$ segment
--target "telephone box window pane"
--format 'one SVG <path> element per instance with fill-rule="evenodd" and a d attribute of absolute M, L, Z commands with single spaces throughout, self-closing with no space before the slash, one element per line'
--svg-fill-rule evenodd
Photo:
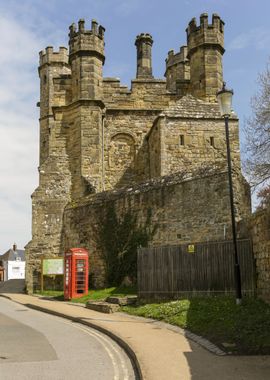
<path fill-rule="evenodd" d="M 85 284 L 85 270 L 86 264 L 85 260 L 76 259 L 76 292 L 78 293 L 82 293 L 84 292 Z"/>

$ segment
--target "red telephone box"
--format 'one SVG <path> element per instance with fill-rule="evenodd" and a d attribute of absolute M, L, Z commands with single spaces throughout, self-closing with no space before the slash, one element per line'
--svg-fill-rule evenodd
<path fill-rule="evenodd" d="M 89 268 L 88 259 L 88 253 L 86 249 L 80 248 L 72 248 L 65 253 L 64 262 L 64 299 L 78 298 L 88 293 L 88 272 Z"/>

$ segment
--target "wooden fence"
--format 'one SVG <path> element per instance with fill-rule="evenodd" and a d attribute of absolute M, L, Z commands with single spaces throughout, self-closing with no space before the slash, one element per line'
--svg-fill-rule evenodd
<path fill-rule="evenodd" d="M 234 253 L 233 244 L 230 240 L 221 242 L 216 242 L 198 243 L 194 245 L 188 245 L 142 248 L 138 249 L 138 293 L 140 297 L 151 299 L 173 299 L 183 296 L 231 293 L 235 292 L 234 261 Z M 243 294 L 254 294 L 255 288 L 255 268 L 251 240 L 238 240 L 238 252 L 241 275 L 241 281 Z"/>

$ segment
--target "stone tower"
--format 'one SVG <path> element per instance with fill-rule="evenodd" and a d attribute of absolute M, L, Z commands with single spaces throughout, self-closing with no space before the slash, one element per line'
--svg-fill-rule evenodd
<path fill-rule="evenodd" d="M 98 27 L 97 21 L 92 19 L 91 30 L 85 30 L 85 21 L 81 18 L 78 23 L 78 31 L 75 24 L 70 25 L 69 42 L 69 61 L 71 69 L 72 79 L 72 101 L 84 99 L 92 99 L 98 100 L 102 99 L 102 70 L 105 59 L 104 52 L 104 33 L 105 29 L 101 26 Z"/>
<path fill-rule="evenodd" d="M 55 134 L 54 127 L 55 121 L 53 116 L 54 96 L 54 79 L 64 75 L 69 75 L 70 71 L 68 63 L 68 51 L 66 47 L 60 47 L 59 51 L 55 52 L 52 47 L 47 47 L 46 50 L 39 53 L 39 66 L 40 88 L 40 161 L 41 166 L 53 151 L 55 146 L 54 141 Z"/>
<path fill-rule="evenodd" d="M 187 46 L 181 46 L 179 53 L 174 53 L 174 50 L 170 50 L 168 53 L 168 56 L 166 60 L 166 67 L 165 78 L 166 76 L 167 89 L 172 92 L 176 92 L 180 87 L 184 89 L 189 86 L 190 80 L 190 66 L 189 61 L 187 57 Z"/>
<path fill-rule="evenodd" d="M 187 34 L 187 38 L 188 52 L 187 57 L 190 62 L 190 91 L 192 95 L 198 98 L 209 101 L 216 101 L 216 94 L 222 87 L 223 80 L 222 63 L 222 56 L 225 51 L 224 48 L 224 23 L 217 14 L 213 14 L 212 19 L 212 24 L 208 24 L 208 15 L 205 13 L 200 16 L 200 25 L 197 26 L 195 17 L 191 20 L 186 30 Z"/>
<path fill-rule="evenodd" d="M 69 62 L 71 69 L 71 102 L 68 107 L 72 112 L 71 118 L 69 112 L 66 112 L 65 119 L 69 128 L 69 135 L 73 135 L 73 144 L 68 145 L 69 156 L 73 158 L 70 165 L 72 177 L 72 198 L 77 198 L 92 192 L 102 191 L 102 131 L 103 125 L 102 110 L 104 106 L 102 99 L 102 85 L 103 83 L 102 70 L 105 59 L 104 52 L 104 28 L 98 25 L 96 21 L 92 20 L 91 30 L 85 29 L 85 22 L 81 19 L 78 24 L 78 31 L 75 24 L 70 25 L 69 42 Z"/>

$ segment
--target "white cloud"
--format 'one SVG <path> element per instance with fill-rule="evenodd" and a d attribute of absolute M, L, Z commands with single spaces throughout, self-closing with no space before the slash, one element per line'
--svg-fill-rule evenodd
<path fill-rule="evenodd" d="M 118 12 L 119 13 L 123 16 L 128 16 L 139 8 L 139 6 L 142 6 L 139 2 L 138 0 L 119 0 L 117 3 L 116 8 Z"/>
<path fill-rule="evenodd" d="M 23 14 L 21 18 L 16 18 L 8 12 L 1 14 L 0 19 L 1 48 L 0 63 L 0 179 L 0 254 L 5 252 L 15 241 L 20 249 L 31 239 L 31 194 L 37 186 L 38 178 L 37 168 L 38 164 L 38 110 L 36 106 L 39 96 L 39 82 L 37 70 L 38 62 L 38 52 L 46 46 L 45 39 L 40 33 L 40 28 L 46 28 L 46 23 L 41 17 L 33 18 L 34 13 L 29 10 L 29 15 Z M 52 28 L 49 33 L 42 32 L 46 38 L 51 38 L 53 43 L 59 39 L 59 32 Z"/>
<path fill-rule="evenodd" d="M 262 50 L 269 47 L 270 41 L 270 29 L 263 27 L 258 27 L 250 30 L 244 33 L 240 34 L 231 41 L 228 46 L 228 50 L 235 50 L 244 49 L 250 47 L 254 48 L 256 50 Z"/>

